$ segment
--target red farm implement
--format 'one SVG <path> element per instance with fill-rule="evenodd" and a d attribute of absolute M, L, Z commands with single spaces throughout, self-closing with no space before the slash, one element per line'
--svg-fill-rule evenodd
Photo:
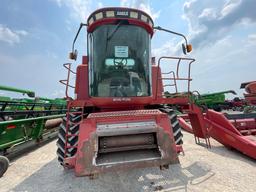
<path fill-rule="evenodd" d="M 221 143 L 225 146 L 229 148 L 233 148 L 256 160 L 256 113 L 244 114 L 225 114 L 211 110 L 207 110 L 206 112 L 201 114 L 202 124 L 206 132 L 206 137 L 199 137 L 202 138 L 207 138 L 211 137 Z M 188 115 L 184 115 L 178 118 L 181 126 L 187 131 L 196 135 L 192 127 L 194 122 L 190 122 L 189 113 Z M 198 142 L 198 139 L 195 140 Z"/>

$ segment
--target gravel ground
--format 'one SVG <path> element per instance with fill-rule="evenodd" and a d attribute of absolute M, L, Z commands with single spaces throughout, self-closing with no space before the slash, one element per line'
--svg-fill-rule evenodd
<path fill-rule="evenodd" d="M 6 174 L 0 180 L 0 192 L 10 191 L 13 192 L 52 192 L 61 191 L 65 192 L 72 191 L 84 191 L 89 192 L 94 191 L 101 192 L 124 192 L 133 191 L 138 192 L 143 191 L 147 192 L 152 191 L 191 191 L 196 192 L 215 191 L 229 192 L 233 191 L 242 192 L 256 192 L 256 161 L 249 158 L 235 151 L 230 151 L 212 139 L 211 138 L 212 149 L 207 149 L 194 143 L 194 139 L 192 135 L 184 132 L 184 144 L 185 156 L 180 156 L 181 164 L 170 166 L 169 170 L 160 171 L 159 168 L 150 168 L 116 172 L 100 175 L 98 179 L 92 180 L 86 177 L 75 177 L 72 170 L 63 170 L 61 166 L 57 162 L 55 153 L 56 149 L 55 140 L 36 150 L 26 154 L 13 161 Z"/>

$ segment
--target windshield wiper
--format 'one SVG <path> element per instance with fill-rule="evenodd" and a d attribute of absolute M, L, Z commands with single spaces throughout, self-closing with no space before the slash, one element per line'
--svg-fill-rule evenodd
<path fill-rule="evenodd" d="M 113 30 L 111 34 L 108 35 L 107 40 L 108 42 L 110 40 L 117 31 L 121 25 L 122 24 L 123 24 L 122 20 L 120 21 L 119 22 L 116 26 L 114 30 Z"/>

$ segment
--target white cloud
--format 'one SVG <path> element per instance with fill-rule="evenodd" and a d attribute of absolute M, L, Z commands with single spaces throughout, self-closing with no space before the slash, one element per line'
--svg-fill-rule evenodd
<path fill-rule="evenodd" d="M 206 0 L 187 0 L 184 4 L 184 13 L 183 17 L 188 21 L 190 35 L 191 37 L 191 41 L 195 48 L 202 47 L 210 44 L 214 44 L 218 39 L 224 38 L 231 31 L 238 26 L 245 25 L 249 23 L 256 23 L 255 0 L 222 0 L 218 1 Z"/>
<path fill-rule="evenodd" d="M 255 49 L 252 47 L 256 46 L 256 33 L 252 33 L 254 34 L 249 34 L 246 39 L 244 39 L 243 43 L 244 43 L 246 48 Z"/>
<path fill-rule="evenodd" d="M 70 13 L 71 17 L 75 19 L 79 19 L 79 21 L 85 22 L 87 18 L 92 11 L 91 8 L 93 5 L 93 1 L 91 0 L 54 0 L 58 5 L 59 7 L 64 6 L 65 6 L 71 9 Z"/>
<path fill-rule="evenodd" d="M 246 1 L 234 0 L 230 1 L 226 0 L 215 1 L 209 0 L 187 0 L 184 5 L 184 13 L 183 17 L 187 20 L 189 31 L 188 41 L 192 44 L 194 49 L 188 57 L 192 57 L 196 59 L 196 62 L 192 64 L 192 90 L 197 90 L 202 93 L 234 89 L 241 97 L 243 90 L 239 89 L 240 83 L 254 80 L 256 67 L 253 56 L 256 48 L 256 33 L 248 33 L 251 31 L 255 32 L 256 26 L 256 16 L 252 0 L 244 0 Z M 181 50 L 179 44 L 177 47 L 177 39 L 172 39 L 165 43 L 159 48 L 152 50 L 153 55 L 158 57 L 163 55 L 167 56 L 176 55 Z M 170 71 L 163 68 L 163 72 Z"/>
<path fill-rule="evenodd" d="M 227 1 L 222 10 L 221 9 L 221 13 L 222 17 L 224 17 L 230 14 L 234 11 L 236 11 L 234 10 L 240 7 L 238 6 L 242 3 L 241 2 L 240 0 L 236 1 Z"/>
<path fill-rule="evenodd" d="M 12 30 L 9 28 L 1 24 L 0 25 L 0 41 L 6 42 L 12 45 L 16 43 L 20 43 L 20 40 L 21 36 L 25 36 L 29 33 L 27 31 L 21 30 Z"/>
<path fill-rule="evenodd" d="M 24 30 L 16 30 L 15 32 L 20 35 L 26 36 L 27 34 L 28 36 L 28 32 Z"/>
<path fill-rule="evenodd" d="M 51 0 L 56 2 L 59 7 L 65 6 L 70 8 L 71 10 L 71 17 L 75 19 L 79 19 L 79 21 L 85 22 L 90 13 L 94 11 L 96 9 L 104 7 L 103 3 L 101 1 L 97 2 L 96 2 L 92 0 Z M 160 11 L 155 11 L 150 5 L 150 4 L 149 0 L 121 0 L 120 2 L 120 6 L 124 7 L 128 7 L 135 8 L 142 10 L 149 14 L 152 18 L 153 20 L 157 19 L 160 15 Z"/>
<path fill-rule="evenodd" d="M 249 42 L 254 43 L 256 44 L 256 33 L 254 34 L 252 34 L 248 35 L 248 38 Z"/>
<path fill-rule="evenodd" d="M 202 19 L 203 18 L 207 18 L 209 20 L 216 19 L 217 18 L 216 11 L 214 9 L 210 8 L 205 8 L 202 12 L 198 17 L 198 18 Z"/>
<path fill-rule="evenodd" d="M 160 15 L 160 11 L 155 12 L 151 6 L 150 7 L 150 3 L 149 0 L 121 0 L 120 3 L 121 6 L 123 7 L 127 7 L 136 8 L 141 10 L 147 13 L 151 16 L 153 20 L 157 19 Z"/>
<path fill-rule="evenodd" d="M 176 54 L 178 48 L 179 48 L 177 44 L 173 43 L 175 42 L 175 39 L 174 38 L 169 41 L 168 41 L 161 46 L 162 47 L 154 48 L 152 50 L 152 56 L 158 58 L 162 56 L 168 56 Z"/>
<path fill-rule="evenodd" d="M 249 46 L 244 41 L 248 38 L 239 38 L 231 36 L 227 36 L 216 43 L 210 47 L 205 48 L 196 50 L 193 53 L 193 57 L 196 58 L 196 62 L 192 67 L 192 78 L 193 76 L 192 87 L 195 89 L 197 89 L 202 93 L 218 91 L 233 89 L 241 96 L 243 91 L 239 89 L 240 83 L 243 82 L 250 81 L 255 79 L 255 75 L 256 65 L 254 65 L 254 58 L 251 56 L 254 54 L 256 47 L 256 43 Z"/>

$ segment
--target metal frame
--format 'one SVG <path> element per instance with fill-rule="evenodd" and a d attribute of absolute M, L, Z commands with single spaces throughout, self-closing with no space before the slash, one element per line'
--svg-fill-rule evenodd
<path fill-rule="evenodd" d="M 157 80 L 174 80 L 175 89 L 177 94 L 177 86 L 176 82 L 179 81 L 184 81 L 182 80 L 188 81 L 188 85 L 187 89 L 188 95 L 189 97 L 190 89 L 190 81 L 192 81 L 192 79 L 190 75 L 191 73 L 191 65 L 195 60 L 196 59 L 181 57 L 175 57 L 163 56 L 158 59 L 158 65 Z M 162 60 L 164 59 L 179 60 L 177 61 L 176 72 L 176 76 L 175 78 L 175 73 L 174 71 L 170 71 L 166 73 L 161 73 L 164 74 L 173 74 L 173 77 L 167 78 L 160 78 L 159 75 L 159 71 L 161 67 L 161 60 Z M 183 60 L 189 61 L 188 66 L 188 77 L 180 77 L 179 74 L 180 66 L 180 62 Z M 157 82 L 156 91 L 157 92 L 159 91 L 158 84 Z M 156 94 L 156 100 L 157 98 L 158 94 L 157 96 Z"/>
<path fill-rule="evenodd" d="M 219 112 L 211 110 L 207 110 L 203 117 L 203 122 L 206 127 L 207 135 L 201 138 L 206 139 L 210 137 L 214 138 L 216 140 L 221 143 L 225 146 L 229 148 L 233 148 L 254 159 L 256 159 L 256 118 L 255 114 L 241 114 L 225 115 Z M 191 127 L 189 123 L 184 120 L 184 117 L 179 117 L 179 121 L 182 127 L 189 132 L 195 134 L 195 130 Z M 199 142 L 195 139 L 197 144 Z"/>

